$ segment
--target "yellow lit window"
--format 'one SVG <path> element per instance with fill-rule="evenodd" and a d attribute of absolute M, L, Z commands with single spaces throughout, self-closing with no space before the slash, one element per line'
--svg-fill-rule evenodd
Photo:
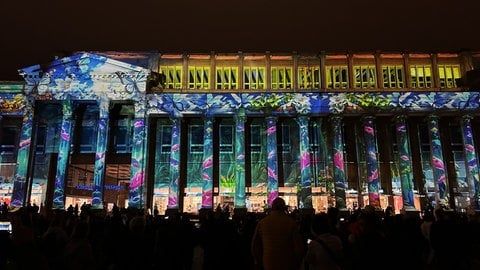
<path fill-rule="evenodd" d="M 316 66 L 317 67 L 311 67 L 302 66 L 298 67 L 298 87 L 301 89 L 310 89 L 314 88 L 316 89 L 320 88 L 320 67 Z"/>
<path fill-rule="evenodd" d="M 339 89 L 343 89 L 348 87 L 348 68 L 346 65 L 342 66 L 327 66 L 326 69 L 326 78 L 327 88 Z"/>
<path fill-rule="evenodd" d="M 244 67 L 244 89 L 265 89 L 265 67 Z"/>
<path fill-rule="evenodd" d="M 165 83 L 164 87 L 168 89 L 181 89 L 182 87 L 182 66 L 161 66 L 160 69 L 160 73 L 165 75 Z"/>
<path fill-rule="evenodd" d="M 359 88 L 372 88 L 376 87 L 376 77 L 375 66 L 354 66 L 354 75 L 355 73 L 354 82 L 354 87 Z"/>
<path fill-rule="evenodd" d="M 389 65 L 385 66 L 382 66 L 383 83 L 383 87 L 386 88 L 403 88 L 404 86 L 404 81 L 403 66 L 399 65 Z"/>
<path fill-rule="evenodd" d="M 192 66 L 187 69 L 189 70 L 188 77 L 188 88 L 191 89 L 210 89 L 210 67 L 206 66 Z"/>
<path fill-rule="evenodd" d="M 238 89 L 238 68 L 236 67 L 216 67 L 216 89 Z"/>
<path fill-rule="evenodd" d="M 432 86 L 432 77 L 431 66 L 429 65 L 412 65 L 411 67 L 410 65 L 411 86 L 413 88 L 431 88 Z"/>
<path fill-rule="evenodd" d="M 457 87 L 456 84 L 456 79 L 460 79 L 460 69 L 459 65 L 438 65 L 439 76 L 440 82 L 440 87 L 443 88 L 453 88 Z"/>
<path fill-rule="evenodd" d="M 271 70 L 271 83 L 272 89 L 291 89 L 292 87 L 292 68 L 290 67 L 272 67 Z"/>

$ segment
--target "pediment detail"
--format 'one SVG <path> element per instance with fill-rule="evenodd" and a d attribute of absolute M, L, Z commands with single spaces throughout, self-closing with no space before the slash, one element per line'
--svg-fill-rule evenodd
<path fill-rule="evenodd" d="M 18 70 L 19 74 L 26 80 L 26 86 L 24 92 L 26 96 L 33 96 L 37 99 L 46 99 L 61 100 L 69 98 L 73 100 L 84 99 L 92 99 L 96 100 L 106 97 L 111 100 L 118 99 L 128 99 L 145 93 L 147 78 L 150 74 L 150 70 L 123 62 L 98 55 L 89 53 L 81 53 L 58 59 L 45 65 L 35 65 Z"/>

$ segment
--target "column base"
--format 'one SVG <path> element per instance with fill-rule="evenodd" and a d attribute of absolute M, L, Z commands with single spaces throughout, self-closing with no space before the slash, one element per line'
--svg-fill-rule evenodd
<path fill-rule="evenodd" d="M 339 209 L 338 212 L 338 218 L 342 218 L 347 219 L 349 218 L 351 214 L 349 210 L 346 208 L 342 208 L 344 209 Z"/>
<path fill-rule="evenodd" d="M 198 210 L 200 220 L 205 220 L 208 216 L 209 214 L 213 214 L 213 210 L 209 208 L 200 208 L 199 211 Z"/>
<path fill-rule="evenodd" d="M 311 216 L 315 215 L 315 209 L 313 208 L 299 208 L 301 209 L 297 209 L 299 210 L 299 214 L 302 216 Z"/>
<path fill-rule="evenodd" d="M 246 208 L 234 208 L 233 213 L 233 219 L 235 219 L 240 220 L 245 218 L 248 212 L 248 209 Z"/>
<path fill-rule="evenodd" d="M 410 218 L 419 218 L 420 216 L 420 211 L 416 209 L 404 209 L 406 210 L 402 211 L 404 213 L 405 217 Z"/>
<path fill-rule="evenodd" d="M 171 208 L 173 209 L 166 209 L 165 214 L 165 216 L 172 217 L 172 216 L 176 216 L 180 213 L 179 209 Z"/>

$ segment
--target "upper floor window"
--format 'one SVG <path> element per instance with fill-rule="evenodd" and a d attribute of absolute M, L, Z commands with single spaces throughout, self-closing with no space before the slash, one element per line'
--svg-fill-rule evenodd
<path fill-rule="evenodd" d="M 41 155 L 47 153 L 54 153 L 58 152 L 59 142 L 60 144 L 60 138 L 59 133 L 60 135 L 61 124 L 57 123 L 46 125 L 40 123 L 37 127 L 36 135 L 35 154 Z"/>
<path fill-rule="evenodd" d="M 271 85 L 272 89 L 291 89 L 292 87 L 292 68 L 290 67 L 271 67 Z"/>
<path fill-rule="evenodd" d="M 169 124 L 163 124 L 159 119 L 158 123 L 159 122 L 157 129 L 156 147 L 157 151 L 160 151 L 160 153 L 165 154 L 169 154 L 171 151 L 171 142 L 172 136 L 171 138 L 172 130 L 172 126 Z"/>
<path fill-rule="evenodd" d="M 442 88 L 453 88 L 457 87 L 456 84 L 456 79 L 460 79 L 461 78 L 460 71 L 460 66 L 458 65 L 438 65 L 439 76 L 440 86 Z"/>
<path fill-rule="evenodd" d="M 204 142 L 203 137 L 204 139 L 204 131 L 203 126 L 199 125 L 190 125 L 189 128 L 189 145 L 190 153 L 203 153 Z"/>
<path fill-rule="evenodd" d="M 72 128 L 74 136 L 71 137 L 73 149 L 74 152 L 79 153 L 95 153 L 97 144 L 97 134 L 99 123 L 99 116 L 98 105 L 91 103 L 79 103 L 77 109 L 73 115 L 75 118 L 75 126 Z"/>
<path fill-rule="evenodd" d="M 117 120 L 116 126 L 113 127 L 113 145 L 115 153 L 131 153 L 132 146 L 131 141 L 133 129 L 132 121 L 129 117 L 125 117 Z"/>
<path fill-rule="evenodd" d="M 250 144 L 251 152 L 254 153 L 259 153 L 261 152 L 262 138 L 262 126 L 257 124 L 252 124 L 250 128 L 250 134 L 251 132 L 250 140 Z"/>
<path fill-rule="evenodd" d="M 346 65 L 342 65 L 338 66 L 327 66 L 326 69 L 326 78 L 327 88 L 339 89 L 343 89 L 348 87 L 348 66 Z"/>
<path fill-rule="evenodd" d="M 167 89 L 181 89 L 182 87 L 182 66 L 178 65 L 173 65 L 175 66 L 161 66 L 160 69 L 160 73 L 165 75 L 165 82 L 164 87 Z"/>
<path fill-rule="evenodd" d="M 244 88 L 247 89 L 265 89 L 265 67 L 244 67 Z"/>
<path fill-rule="evenodd" d="M 216 89 L 238 89 L 238 67 L 216 67 Z"/>
<path fill-rule="evenodd" d="M 282 153 L 289 153 L 290 151 L 290 126 L 287 124 L 282 124 L 281 127 L 281 141 Z"/>
<path fill-rule="evenodd" d="M 383 87 L 386 88 L 403 88 L 404 86 L 404 81 L 403 66 L 401 65 L 386 65 L 382 67 L 383 83 Z"/>
<path fill-rule="evenodd" d="M 208 66 L 191 66 L 187 69 L 189 70 L 188 77 L 188 88 L 191 89 L 210 89 L 210 67 Z"/>
<path fill-rule="evenodd" d="M 3 126 L 0 131 L 0 153 L 2 158 L 1 161 L 4 162 L 15 162 L 17 148 L 17 144 L 20 134 L 20 126 Z"/>
<path fill-rule="evenodd" d="M 413 88 L 428 88 L 432 87 L 432 74 L 431 65 L 412 65 L 410 66 L 411 86 Z"/>
<path fill-rule="evenodd" d="M 97 135 L 98 119 L 94 118 L 84 118 L 81 122 L 81 129 L 79 143 L 80 141 L 80 148 L 79 146 L 80 153 L 95 153 L 96 151 Z"/>
<path fill-rule="evenodd" d="M 355 76 L 354 79 L 354 87 L 357 88 L 372 88 L 376 87 L 376 75 L 375 66 L 367 65 L 369 66 L 355 66 L 353 67 Z"/>
<path fill-rule="evenodd" d="M 320 88 L 320 67 L 318 66 L 314 67 L 300 66 L 298 68 L 298 87 L 301 89 L 312 89 L 312 88 L 316 89 Z"/>
<path fill-rule="evenodd" d="M 220 135 L 220 152 L 223 153 L 233 153 L 234 147 L 234 125 L 220 125 L 220 130 L 219 128 Z"/>

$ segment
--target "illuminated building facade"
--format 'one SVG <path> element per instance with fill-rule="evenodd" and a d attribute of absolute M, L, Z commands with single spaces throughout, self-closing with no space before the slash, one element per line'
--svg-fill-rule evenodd
<path fill-rule="evenodd" d="M 18 207 L 30 202 L 56 209 L 86 202 L 99 209 L 115 203 L 122 207 L 158 209 L 162 214 L 168 209 L 185 212 L 196 212 L 200 209 L 213 209 L 218 205 L 259 212 L 277 196 L 282 196 L 291 207 L 324 211 L 330 206 L 348 209 L 370 205 L 380 209 L 392 204 L 395 210 L 420 210 L 428 204 L 445 206 L 459 211 L 469 208 L 478 209 L 479 191 L 478 161 L 480 130 L 479 119 L 480 94 L 467 78 L 480 68 L 480 52 L 448 53 L 339 53 L 297 54 L 251 53 L 167 54 L 152 52 L 80 52 L 47 64 L 31 66 L 18 70 L 25 82 L 2 82 L 0 96 L 1 113 L 0 132 L 0 198 Z"/>

